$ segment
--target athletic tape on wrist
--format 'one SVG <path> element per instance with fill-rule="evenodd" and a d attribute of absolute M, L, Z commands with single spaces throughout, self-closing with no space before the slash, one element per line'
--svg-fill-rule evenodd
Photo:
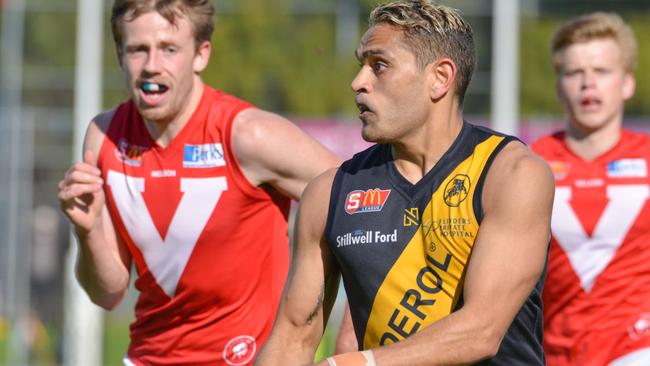
<path fill-rule="evenodd" d="M 372 350 L 366 350 L 361 352 L 366 358 L 367 360 L 366 366 L 377 366 L 376 363 Z"/>
<path fill-rule="evenodd" d="M 329 366 L 376 366 L 374 356 L 371 350 L 367 350 L 360 352 L 353 352 L 341 354 L 326 358 L 326 360 Z"/>

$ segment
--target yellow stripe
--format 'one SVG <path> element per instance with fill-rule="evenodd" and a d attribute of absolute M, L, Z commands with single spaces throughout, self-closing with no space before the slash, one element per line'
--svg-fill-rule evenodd
<path fill-rule="evenodd" d="M 499 136 L 492 136 L 475 147 L 474 153 L 464 161 L 460 163 L 433 194 L 421 217 L 421 225 L 385 278 L 376 295 L 367 325 L 363 343 L 364 349 L 372 348 L 383 344 L 394 343 L 450 314 L 457 302 L 462 291 L 465 268 L 479 228 L 475 215 L 472 198 L 476 189 L 476 185 L 488 159 L 503 138 Z"/>

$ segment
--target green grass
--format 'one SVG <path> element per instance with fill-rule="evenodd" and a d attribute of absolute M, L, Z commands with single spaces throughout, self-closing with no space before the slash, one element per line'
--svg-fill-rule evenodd
<path fill-rule="evenodd" d="M 104 324 L 103 351 L 103 365 L 122 365 L 122 359 L 126 353 L 129 342 L 129 324 L 131 320 L 127 318 L 115 317 L 108 315 Z M 60 334 L 52 328 L 42 327 L 38 332 L 31 356 L 30 365 L 37 366 L 49 366 L 57 364 L 56 355 L 56 346 L 60 338 Z M 336 332 L 329 328 L 326 331 L 314 357 L 315 361 L 320 361 L 332 354 L 335 346 Z M 6 365 L 7 358 L 9 350 L 8 341 L 9 330 L 7 322 L 0 318 L 0 365 Z"/>

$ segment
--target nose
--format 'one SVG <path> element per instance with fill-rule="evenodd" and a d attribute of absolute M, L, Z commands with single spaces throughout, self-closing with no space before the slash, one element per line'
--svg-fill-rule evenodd
<path fill-rule="evenodd" d="M 157 52 L 154 50 L 150 50 L 152 51 L 148 52 L 146 61 L 144 65 L 143 71 L 144 71 L 149 74 L 155 74 L 159 72 L 160 64 L 158 58 Z"/>
<path fill-rule="evenodd" d="M 595 72 L 588 70 L 583 74 L 582 83 L 582 88 L 585 89 L 592 87 L 595 83 Z"/>
<path fill-rule="evenodd" d="M 359 71 L 351 83 L 351 87 L 356 94 L 363 93 L 369 93 L 370 89 L 369 79 L 367 74 L 368 68 L 367 66 L 363 66 Z"/>

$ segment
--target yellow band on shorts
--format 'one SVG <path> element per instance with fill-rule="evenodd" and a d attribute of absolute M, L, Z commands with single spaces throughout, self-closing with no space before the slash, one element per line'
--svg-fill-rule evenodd
<path fill-rule="evenodd" d="M 329 357 L 326 360 L 329 366 L 376 366 L 374 356 L 371 350 L 365 350 L 367 351 L 346 353 Z"/>

